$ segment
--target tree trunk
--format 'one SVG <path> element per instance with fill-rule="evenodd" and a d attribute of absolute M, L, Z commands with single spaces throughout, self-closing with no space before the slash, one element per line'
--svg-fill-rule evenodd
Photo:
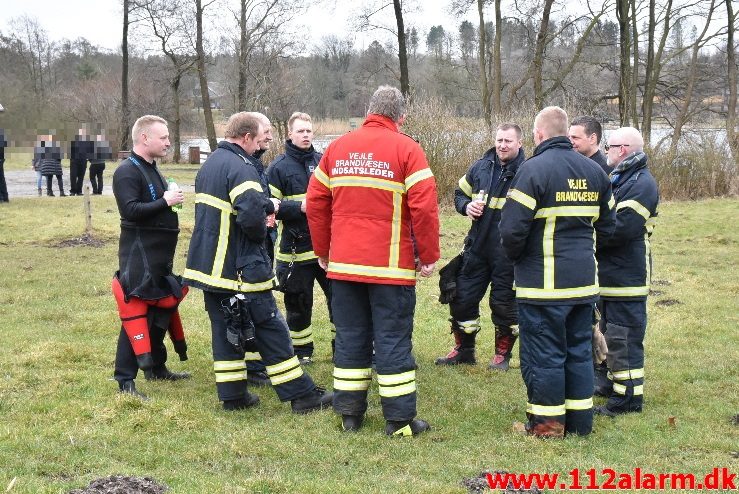
<path fill-rule="evenodd" d="M 654 102 L 657 84 L 660 77 L 662 65 L 662 57 L 670 30 L 670 23 L 673 0 L 667 0 L 664 9 L 664 23 L 660 40 L 657 51 L 653 58 L 652 69 L 650 73 L 645 75 L 642 117 L 642 133 L 645 143 L 649 143 L 651 139 L 652 122 Z M 650 17 L 650 25 L 649 30 L 653 37 L 656 25 L 656 21 Z M 650 2 L 650 9 L 654 6 Z"/>
<path fill-rule="evenodd" d="M 181 159 L 181 129 L 181 119 L 180 98 L 179 89 L 181 81 L 181 74 L 178 72 L 171 82 L 171 87 L 173 94 L 174 118 L 172 127 L 172 131 L 174 146 L 174 150 L 173 159 L 174 163 L 180 163 Z"/>
<path fill-rule="evenodd" d="M 393 0 L 395 14 L 397 25 L 397 34 L 399 50 L 398 54 L 399 58 L 400 72 L 400 89 L 402 93 L 408 101 L 410 91 L 408 67 L 408 61 L 406 41 L 406 36 L 402 11 L 401 0 Z"/>
<path fill-rule="evenodd" d="M 486 56 L 486 35 L 483 8 L 484 4 L 484 0 L 477 0 L 479 23 L 478 35 L 479 39 L 478 48 L 478 62 L 480 77 L 480 86 L 483 118 L 488 128 L 492 128 L 492 121 L 490 95 L 488 84 Z M 496 31 L 500 28 L 496 25 Z"/>
<path fill-rule="evenodd" d="M 655 6 L 656 0 L 649 0 L 649 17 L 647 29 L 648 29 L 647 54 L 644 76 L 644 87 L 642 103 L 642 115 L 643 123 L 641 131 L 645 142 L 649 142 L 651 135 L 651 109 L 649 112 L 649 116 L 647 116 L 647 111 L 651 106 L 651 99 L 653 96 L 648 89 L 649 82 L 652 78 L 652 74 L 654 67 L 655 51 L 654 53 L 655 33 L 656 24 L 655 15 Z"/>
<path fill-rule="evenodd" d="M 544 105 L 544 101 L 542 77 L 544 52 L 546 44 L 546 40 L 548 33 L 548 26 L 551 9 L 554 0 L 545 0 L 542 18 L 536 40 L 535 52 L 533 62 L 534 97 L 536 109 L 541 109 Z"/>
<path fill-rule="evenodd" d="M 632 78 L 630 96 L 630 103 L 632 122 L 633 127 L 639 129 L 639 124 L 637 108 L 639 61 L 639 44 L 638 40 L 639 34 L 637 23 L 637 13 L 636 0 L 631 0 L 631 8 L 632 14 L 631 18 L 632 24 L 631 30 L 632 28 L 633 51 Z"/>
<path fill-rule="evenodd" d="M 502 68 L 501 51 L 502 27 L 501 0 L 495 0 L 495 32 L 493 50 L 493 58 L 492 63 L 494 70 L 492 93 L 492 98 L 493 114 L 500 115 L 502 111 L 502 103 L 501 99 L 502 89 Z"/>
<path fill-rule="evenodd" d="M 205 64 L 205 55 L 203 45 L 203 13 L 202 0 L 196 0 L 196 47 L 197 65 L 201 94 L 203 111 L 207 136 L 211 152 L 217 148 L 217 141 L 213 122 Z"/>
<path fill-rule="evenodd" d="M 241 11 L 240 18 L 240 44 L 238 70 L 239 74 L 238 85 L 238 96 L 237 111 L 246 111 L 246 91 L 247 83 L 246 79 L 247 51 L 247 45 L 246 10 L 246 6 L 247 0 L 240 0 Z"/>
<path fill-rule="evenodd" d="M 129 99 L 128 76 L 129 67 L 128 44 L 129 12 L 130 8 L 129 4 L 129 0 L 123 0 L 123 22 L 122 43 L 121 47 L 122 51 L 121 93 L 121 108 L 119 138 L 119 150 L 129 150 L 130 118 Z"/>
<path fill-rule="evenodd" d="M 630 92 L 631 86 L 631 73 L 630 54 L 631 50 L 630 35 L 630 21 L 629 17 L 630 7 L 629 0 L 617 0 L 617 17 L 619 25 L 620 43 L 620 71 L 619 94 L 619 114 L 621 126 L 627 126 L 629 121 L 629 103 L 631 96 Z"/>
<path fill-rule="evenodd" d="M 736 12 L 733 11 L 732 0 L 726 0 L 728 22 L 727 39 L 728 90 L 728 108 L 726 124 L 727 139 L 735 162 L 739 160 L 739 134 L 736 130 L 737 83 L 736 51 L 734 45 L 734 35 L 736 28 Z"/>

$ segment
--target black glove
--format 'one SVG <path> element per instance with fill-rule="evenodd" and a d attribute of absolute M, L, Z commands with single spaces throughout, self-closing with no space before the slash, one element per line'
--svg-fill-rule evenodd
<path fill-rule="evenodd" d="M 439 283 L 440 292 L 439 301 L 442 304 L 447 304 L 452 302 L 456 297 L 457 288 L 456 280 L 462 265 L 463 257 L 463 253 L 461 253 L 448 262 L 439 272 L 440 276 Z"/>

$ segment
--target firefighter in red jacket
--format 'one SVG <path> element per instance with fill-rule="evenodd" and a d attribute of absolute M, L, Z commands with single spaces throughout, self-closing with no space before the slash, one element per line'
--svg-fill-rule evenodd
<path fill-rule="evenodd" d="M 383 414 L 387 422 L 384 433 L 393 436 L 412 436 L 429 429 L 429 423 L 416 418 L 416 372 L 411 343 L 415 302 L 416 272 L 425 277 L 430 276 L 439 257 L 439 224 L 436 185 L 423 151 L 418 143 L 398 130 L 405 118 L 405 100 L 397 88 L 382 85 L 371 98 L 367 117 L 361 128 L 338 139 L 329 146 L 310 181 L 307 193 L 307 215 L 314 251 L 332 283 L 331 303 L 336 333 L 334 380 L 334 409 L 341 416 L 344 431 L 356 431 L 361 427 L 367 407 L 367 392 L 371 382 L 373 345 Z"/>

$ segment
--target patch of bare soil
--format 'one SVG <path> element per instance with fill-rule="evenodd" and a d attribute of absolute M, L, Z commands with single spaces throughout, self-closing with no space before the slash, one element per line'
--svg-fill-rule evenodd
<path fill-rule="evenodd" d="M 60 241 L 52 245 L 54 247 L 59 247 L 63 248 L 68 247 L 78 247 L 83 246 L 99 248 L 104 246 L 106 242 L 105 240 L 97 238 L 89 234 L 86 233 L 81 236 L 67 239 Z"/>
<path fill-rule="evenodd" d="M 739 426 L 739 414 L 735 414 L 731 419 L 731 424 L 735 426 Z"/>
<path fill-rule="evenodd" d="M 654 285 L 663 286 L 670 286 L 671 284 L 671 282 L 667 280 L 652 280 L 652 282 L 650 282 Z"/>
<path fill-rule="evenodd" d="M 649 291 L 649 295 L 652 296 L 659 296 L 663 294 L 664 292 L 660 290 L 654 290 L 650 289 Z"/>
<path fill-rule="evenodd" d="M 170 489 L 167 485 L 161 484 L 150 478 L 144 477 L 144 478 L 116 475 L 93 480 L 87 487 L 70 491 L 69 494 L 161 494 Z"/>
<path fill-rule="evenodd" d="M 466 478 L 461 481 L 460 484 L 467 489 L 469 494 L 478 494 L 490 492 L 490 486 L 487 479 L 488 472 L 494 476 L 497 474 L 504 475 L 508 474 L 510 472 L 502 471 L 486 472 L 488 471 L 480 473 L 477 477 Z M 498 491 L 502 494 L 541 494 L 542 491 L 535 487 L 528 489 L 515 489 L 510 482 L 506 489 Z"/>
<path fill-rule="evenodd" d="M 655 302 L 655 306 L 671 306 L 680 304 L 682 303 L 678 300 L 674 299 L 665 299 Z"/>

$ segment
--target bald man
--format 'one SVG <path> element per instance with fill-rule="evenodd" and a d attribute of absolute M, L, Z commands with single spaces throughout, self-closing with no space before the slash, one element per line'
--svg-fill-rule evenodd
<path fill-rule="evenodd" d="M 592 326 L 594 321 L 594 306 L 599 294 L 597 267 L 595 261 L 595 235 L 610 235 L 615 221 L 610 184 L 606 175 L 587 158 L 574 150 L 567 136 L 568 120 L 566 112 L 558 107 L 547 107 L 537 115 L 534 125 L 535 154 L 520 167 L 511 185 L 499 224 L 502 244 L 506 254 L 513 263 L 518 310 L 521 370 L 527 389 L 527 431 L 533 436 L 561 438 L 566 434 L 588 435 L 592 430 L 593 404 Z"/>
<path fill-rule="evenodd" d="M 602 315 L 605 322 L 605 334 L 608 347 L 607 363 L 612 384 L 612 391 L 606 405 L 595 408 L 595 413 L 613 417 L 619 414 L 642 411 L 644 380 L 644 353 L 643 342 L 647 323 L 646 300 L 649 292 L 651 259 L 650 238 L 656 221 L 659 196 L 657 185 L 647 166 L 647 157 L 643 151 L 644 143 L 639 131 L 631 127 L 622 127 L 611 133 L 605 146 L 609 166 L 614 167 L 610 175 L 616 206 L 616 227 L 612 235 L 598 238 L 597 259 L 600 272 Z"/>

